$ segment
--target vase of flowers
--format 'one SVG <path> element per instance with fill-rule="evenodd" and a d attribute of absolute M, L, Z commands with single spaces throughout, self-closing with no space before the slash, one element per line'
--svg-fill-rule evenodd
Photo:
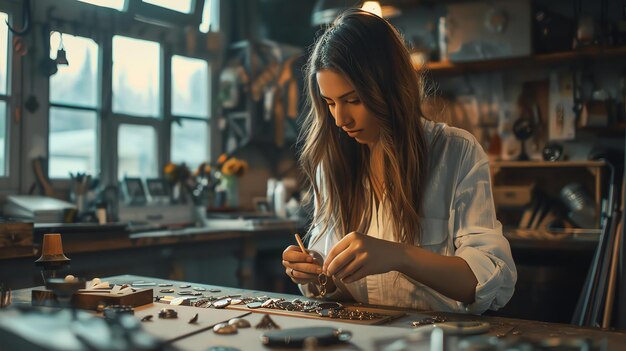
<path fill-rule="evenodd" d="M 229 157 L 225 154 L 222 154 L 218 159 L 218 163 L 220 170 L 220 189 L 225 192 L 225 202 L 223 206 L 234 208 L 239 207 L 239 178 L 245 173 L 248 168 L 248 163 L 244 160 L 239 159 L 235 157 Z"/>
<path fill-rule="evenodd" d="M 165 178 L 170 185 L 171 191 L 171 203 L 186 203 L 188 199 L 188 191 L 187 182 L 191 174 L 187 166 L 184 162 L 179 164 L 169 163 L 165 166 L 164 170 L 164 174 Z"/>

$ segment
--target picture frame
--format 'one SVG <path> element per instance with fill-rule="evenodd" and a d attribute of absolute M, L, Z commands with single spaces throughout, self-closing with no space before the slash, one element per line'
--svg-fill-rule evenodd
<path fill-rule="evenodd" d="M 147 192 L 152 202 L 165 202 L 169 201 L 170 197 L 170 187 L 168 183 L 165 179 L 161 178 L 150 178 L 146 180 Z"/>
<path fill-rule="evenodd" d="M 147 202 L 147 198 L 142 179 L 140 178 L 128 177 L 124 177 L 122 183 L 125 196 L 128 203 L 137 205 L 146 204 Z"/>

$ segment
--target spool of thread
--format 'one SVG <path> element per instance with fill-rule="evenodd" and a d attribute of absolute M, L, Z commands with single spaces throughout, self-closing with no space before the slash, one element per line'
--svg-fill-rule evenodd
<path fill-rule="evenodd" d="M 40 258 L 35 261 L 36 265 L 59 266 L 69 264 L 70 259 L 65 256 L 63 251 L 61 234 L 44 234 L 42 248 L 42 253 Z"/>

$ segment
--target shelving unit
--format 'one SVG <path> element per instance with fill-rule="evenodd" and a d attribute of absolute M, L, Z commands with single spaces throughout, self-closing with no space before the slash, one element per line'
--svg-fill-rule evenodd
<path fill-rule="evenodd" d="M 422 66 L 416 66 L 415 70 L 425 70 L 435 75 L 451 75 L 469 72 L 473 73 L 506 69 L 517 67 L 544 65 L 567 62 L 585 59 L 593 59 L 614 58 L 626 56 L 626 47 L 586 47 L 573 51 L 532 55 L 523 57 L 505 58 L 466 62 L 429 62 Z"/>
<path fill-rule="evenodd" d="M 494 188 L 499 186 L 524 185 L 533 183 L 543 192 L 553 198 L 558 198 L 560 189 L 567 184 L 573 181 L 577 181 L 584 185 L 589 192 L 593 194 L 596 214 L 600 214 L 602 198 L 602 179 L 603 171 L 606 165 L 605 161 L 591 161 L 581 160 L 579 161 L 559 161 L 555 162 L 541 161 L 497 161 L 491 162 L 490 167 Z M 511 222 L 503 224 L 510 226 Z M 525 232 L 530 232 L 525 229 Z M 498 209 L 498 202 L 496 206 Z"/>

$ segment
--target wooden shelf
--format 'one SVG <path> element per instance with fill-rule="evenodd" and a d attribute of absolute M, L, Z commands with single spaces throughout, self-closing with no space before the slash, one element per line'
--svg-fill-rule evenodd
<path fill-rule="evenodd" d="M 626 47 L 586 47 L 578 50 L 546 54 L 540 54 L 521 57 L 483 60 L 467 62 L 430 62 L 420 67 L 414 67 L 418 70 L 425 70 L 435 75 L 449 75 L 470 72 L 493 71 L 517 67 L 553 64 L 584 59 L 596 59 L 626 56 Z"/>
<path fill-rule="evenodd" d="M 583 160 L 579 161 L 509 161 L 495 161 L 490 163 L 491 168 L 561 168 L 582 167 L 586 167 L 597 168 L 605 166 L 605 161 L 590 161 Z"/>

